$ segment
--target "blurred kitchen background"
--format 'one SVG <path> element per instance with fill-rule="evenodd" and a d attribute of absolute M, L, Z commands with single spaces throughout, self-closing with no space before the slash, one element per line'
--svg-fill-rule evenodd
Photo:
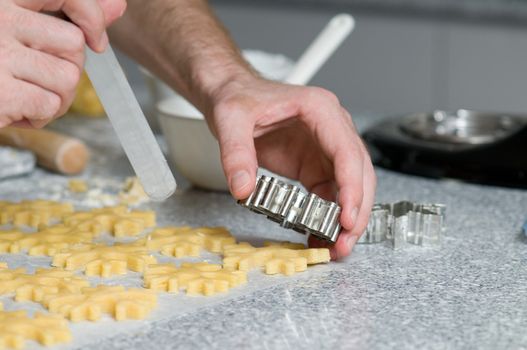
<path fill-rule="evenodd" d="M 254 49 L 283 54 L 296 60 L 333 15 L 340 12 L 349 12 L 356 18 L 356 29 L 310 83 L 333 90 L 352 113 L 372 112 L 381 114 L 396 115 L 410 112 L 465 108 L 486 111 L 527 113 L 527 1 L 513 0 L 239 0 L 212 0 L 211 4 L 241 48 Z M 139 88 L 145 80 L 128 60 L 125 64 L 132 81 Z M 140 88 L 136 90 L 140 100 L 148 99 L 147 90 Z"/>

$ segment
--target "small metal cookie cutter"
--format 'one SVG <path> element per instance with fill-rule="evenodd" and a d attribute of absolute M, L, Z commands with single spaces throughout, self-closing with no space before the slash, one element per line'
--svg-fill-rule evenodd
<path fill-rule="evenodd" d="M 408 243 L 416 245 L 427 246 L 436 246 L 440 244 L 441 238 L 446 229 L 446 206 L 442 204 L 422 204 L 406 201 L 389 204 L 374 204 L 367 228 L 357 243 L 379 243 L 386 240 L 391 240 L 393 244 L 393 249 L 399 249 Z"/>
<path fill-rule="evenodd" d="M 306 194 L 298 187 L 284 182 L 273 177 L 262 175 L 258 177 L 255 190 L 247 199 L 238 201 L 238 204 L 260 214 L 266 215 L 269 219 L 279 223 L 282 227 L 293 229 L 298 232 L 305 234 L 310 234 L 327 241 L 335 243 L 341 230 L 339 219 L 341 209 L 336 203 L 325 200 L 312 193 Z"/>

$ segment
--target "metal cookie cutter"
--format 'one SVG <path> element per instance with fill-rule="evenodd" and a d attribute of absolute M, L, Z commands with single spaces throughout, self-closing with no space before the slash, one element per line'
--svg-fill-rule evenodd
<path fill-rule="evenodd" d="M 422 204 L 406 201 L 389 204 L 376 204 L 372 209 L 372 213 L 366 230 L 357 243 L 377 243 L 391 239 L 394 249 L 399 249 L 408 243 L 423 246 L 436 246 L 440 244 L 442 234 L 446 229 L 446 206 L 441 204 Z"/>
<path fill-rule="evenodd" d="M 247 199 L 238 201 L 238 204 L 260 214 L 266 215 L 269 219 L 279 223 L 282 227 L 293 229 L 298 232 L 305 234 L 311 234 L 319 238 L 330 242 L 335 243 L 341 230 L 339 219 L 341 209 L 336 203 L 324 200 L 313 193 L 306 194 L 298 187 L 284 182 L 272 177 L 262 175 L 258 177 L 255 190 Z"/>

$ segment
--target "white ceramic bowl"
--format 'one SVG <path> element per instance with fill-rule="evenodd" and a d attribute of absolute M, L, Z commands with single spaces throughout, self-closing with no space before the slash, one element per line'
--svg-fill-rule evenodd
<path fill-rule="evenodd" d="M 157 103 L 157 111 L 161 129 L 169 148 L 169 155 L 178 171 L 194 185 L 206 189 L 221 191 L 228 191 L 228 187 L 221 164 L 219 148 L 217 141 L 210 132 L 203 116 L 198 110 L 182 97 L 171 90 L 164 84 L 156 79 L 158 84 L 163 84 L 157 87 L 158 93 L 166 98 Z M 265 77 L 275 80 L 283 80 L 293 67 L 293 62 L 284 56 L 266 53 L 259 51 L 249 50 L 244 52 L 244 57 Z"/>
<path fill-rule="evenodd" d="M 167 143 L 171 159 L 179 172 L 194 185 L 202 188 L 221 191 L 228 189 L 221 163 L 218 143 L 211 133 L 201 113 L 181 96 L 177 95 L 158 103 L 157 108 L 161 129 Z"/>

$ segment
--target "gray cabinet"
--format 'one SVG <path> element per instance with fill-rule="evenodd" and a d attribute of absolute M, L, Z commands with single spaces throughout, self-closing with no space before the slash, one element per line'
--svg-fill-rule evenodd
<path fill-rule="evenodd" d="M 448 41 L 448 73 L 448 105 L 454 108 L 463 106 L 478 109 L 527 113 L 527 29 L 492 26 L 455 24 L 447 29 Z"/>
<path fill-rule="evenodd" d="M 353 14 L 357 21 L 357 28 L 350 38 L 319 73 L 311 83 L 333 90 L 351 111 L 370 111 L 393 114 L 442 108 L 468 108 L 517 112 L 527 111 L 527 98 L 523 96 L 527 90 L 527 71 L 525 62 L 527 57 L 527 29 L 453 21 L 383 15 L 357 12 Z M 295 60 L 335 12 L 293 7 L 215 4 L 215 9 L 241 48 L 255 48 L 273 52 L 281 52 Z"/>

